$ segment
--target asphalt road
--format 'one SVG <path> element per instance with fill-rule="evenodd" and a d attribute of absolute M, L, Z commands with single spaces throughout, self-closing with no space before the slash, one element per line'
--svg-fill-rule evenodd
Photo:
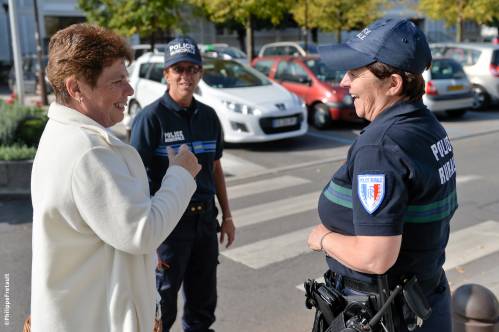
<path fill-rule="evenodd" d="M 345 157 L 349 145 L 359 133 L 361 126 L 340 125 L 326 131 L 310 130 L 309 134 L 301 138 L 270 143 L 227 147 L 222 160 L 226 171 L 232 210 L 238 230 L 235 246 L 221 251 L 219 271 L 219 301 L 215 329 L 220 332 L 238 331 L 281 332 L 310 330 L 314 313 L 304 308 L 304 292 L 298 288 L 306 279 L 320 277 L 326 268 L 323 256 L 306 249 L 307 230 L 319 222 L 315 207 L 319 193 Z M 497 175 L 499 136 L 499 111 L 471 112 L 458 120 L 441 119 L 454 146 L 458 173 L 458 192 L 459 208 L 452 221 L 452 232 L 446 267 L 452 290 L 464 283 L 478 283 L 486 286 L 499 296 L 499 196 L 499 179 Z M 3 315 L 0 324 L 0 332 L 20 331 L 22 321 L 29 311 L 31 248 L 31 205 L 29 200 L 5 200 L 0 200 L 0 303 Z M 172 331 L 180 331 L 178 323 Z M 11 325 L 6 325 L 5 317 Z"/>

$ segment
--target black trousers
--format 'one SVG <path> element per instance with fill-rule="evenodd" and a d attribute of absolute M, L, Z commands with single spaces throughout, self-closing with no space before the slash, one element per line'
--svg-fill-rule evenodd
<path fill-rule="evenodd" d="M 156 281 L 158 290 L 161 296 L 161 304 L 163 327 L 163 331 L 168 332 L 175 321 L 177 313 L 177 296 L 181 286 L 183 286 L 184 306 L 184 313 L 182 319 L 182 325 L 185 332 L 202 332 L 211 331 L 210 326 L 215 322 L 215 310 L 217 301 L 216 274 L 219 253 L 217 235 L 218 223 L 216 219 L 217 213 L 215 206 L 204 212 L 197 214 L 185 214 L 174 230 L 157 250 L 159 261 L 156 273 Z"/>

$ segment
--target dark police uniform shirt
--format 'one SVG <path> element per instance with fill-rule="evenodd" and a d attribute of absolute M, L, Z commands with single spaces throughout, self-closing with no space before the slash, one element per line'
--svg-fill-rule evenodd
<path fill-rule="evenodd" d="M 186 109 L 180 107 L 166 92 L 163 96 L 143 109 L 136 117 L 133 123 L 131 137 L 131 144 L 137 149 L 145 165 L 149 180 L 151 194 L 155 193 L 160 187 L 163 178 L 169 165 L 166 146 L 171 147 L 177 151 L 181 144 L 187 144 L 203 167 L 196 177 L 197 189 L 190 201 L 197 202 L 207 202 L 212 200 L 216 191 L 213 174 L 213 162 L 222 158 L 223 145 L 221 125 L 215 111 L 210 107 L 194 99 L 190 106 Z"/>
<path fill-rule="evenodd" d="M 413 103 L 399 103 L 382 112 L 361 133 L 349 150 L 346 163 L 340 167 L 324 190 L 319 201 L 319 213 L 322 223 L 330 230 L 347 235 L 374 236 L 392 236 L 402 234 L 402 242 L 399 256 L 395 264 L 388 272 L 390 282 L 398 282 L 399 278 L 415 274 L 421 280 L 433 279 L 440 271 L 445 259 L 444 251 L 449 235 L 449 222 L 457 207 L 455 166 L 452 147 L 444 129 L 435 117 L 421 101 Z M 373 282 L 372 276 L 349 269 L 331 257 L 327 257 L 329 268 L 334 272 L 364 281 Z"/>

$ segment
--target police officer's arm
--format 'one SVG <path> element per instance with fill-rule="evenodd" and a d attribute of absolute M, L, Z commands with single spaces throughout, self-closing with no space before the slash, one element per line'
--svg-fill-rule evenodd
<path fill-rule="evenodd" d="M 328 255 L 334 258 L 344 265 L 354 270 L 365 273 L 374 274 L 383 274 L 394 264 L 399 254 L 402 237 L 401 235 L 391 236 L 348 236 L 332 232 L 321 224 L 314 228 L 309 237 L 309 247 L 314 250 L 321 250 L 320 242 L 322 238 L 322 250 Z"/>
<path fill-rule="evenodd" d="M 233 222 L 228 200 L 225 179 L 220 159 L 214 161 L 214 180 L 216 188 L 216 193 L 218 201 L 222 210 L 222 221 L 220 233 L 220 243 L 224 243 L 225 236 L 227 236 L 227 242 L 226 247 L 228 247 L 233 243 L 235 236 L 235 227 Z"/>
<path fill-rule="evenodd" d="M 224 143 L 222 126 L 218 118 L 214 112 L 218 134 L 217 135 L 216 149 L 214 159 L 214 179 L 216 190 L 217 199 L 222 210 L 222 222 L 220 232 L 220 243 L 222 244 L 227 236 L 227 242 L 226 247 L 229 247 L 233 243 L 235 236 L 235 227 L 233 222 L 228 200 L 224 172 L 220 161 L 223 153 L 223 143 Z"/>

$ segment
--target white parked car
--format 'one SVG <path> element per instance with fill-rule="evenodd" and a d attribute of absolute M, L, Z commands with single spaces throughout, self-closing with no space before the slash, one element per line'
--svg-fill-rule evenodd
<path fill-rule="evenodd" d="M 433 58 L 431 67 L 422 74 L 425 80 L 425 93 L 423 96 L 423 102 L 430 110 L 437 113 L 444 112 L 451 117 L 460 117 L 469 109 L 473 108 L 474 98 L 473 88 L 462 67 L 459 63 L 452 59 L 448 58 Z"/>
<path fill-rule="evenodd" d="M 217 113 L 222 125 L 224 134 L 224 140 L 231 143 L 246 142 L 259 142 L 277 140 L 304 135 L 307 131 L 307 113 L 305 104 L 300 98 L 279 85 L 271 81 L 257 71 L 236 61 L 211 58 L 204 58 L 203 63 L 203 77 L 200 82 L 194 96 L 199 101 L 211 106 Z M 163 78 L 164 60 L 163 54 L 153 53 L 148 53 L 137 59 L 130 74 L 130 83 L 135 90 L 134 95 L 130 97 L 124 120 L 125 126 L 130 129 L 134 116 L 144 107 L 163 95 L 167 89 Z"/>

